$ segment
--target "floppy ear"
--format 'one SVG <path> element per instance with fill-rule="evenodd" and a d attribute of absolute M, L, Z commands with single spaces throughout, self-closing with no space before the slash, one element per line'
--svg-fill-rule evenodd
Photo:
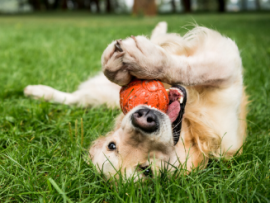
<path fill-rule="evenodd" d="M 94 158 L 97 153 L 99 153 L 103 146 L 105 142 L 106 138 L 107 137 L 102 137 L 98 138 L 98 139 L 94 141 L 89 150 L 89 155 L 91 160 L 93 161 Z"/>

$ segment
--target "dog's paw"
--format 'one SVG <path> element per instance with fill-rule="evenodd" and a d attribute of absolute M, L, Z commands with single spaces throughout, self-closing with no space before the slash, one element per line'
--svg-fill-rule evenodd
<path fill-rule="evenodd" d="M 159 40 L 155 40 L 155 39 L 160 37 L 167 33 L 167 23 L 165 22 L 159 22 L 156 26 L 152 32 L 151 39 L 152 42 L 157 41 L 155 42 L 159 42 Z"/>
<path fill-rule="evenodd" d="M 131 80 L 132 77 L 128 71 L 124 63 L 123 62 L 123 55 L 125 55 L 125 53 L 119 45 L 119 42 L 122 40 L 118 40 L 113 42 L 107 47 L 103 53 L 102 58 L 102 68 L 105 76 L 111 81 L 121 86 L 128 84 Z"/>
<path fill-rule="evenodd" d="M 111 81 L 121 86 L 128 84 L 131 81 L 132 77 L 129 71 L 128 70 L 128 65 L 123 62 L 124 55 L 128 55 L 127 50 L 123 50 L 121 46 L 122 42 L 122 40 L 121 39 L 113 42 L 107 47 L 103 53 L 102 58 L 102 68 L 105 76 Z"/>
<path fill-rule="evenodd" d="M 53 98 L 54 90 L 53 88 L 47 86 L 41 85 L 28 85 L 24 90 L 24 95 L 30 97 L 34 98 L 35 99 L 40 99 L 42 98 L 47 101 L 51 100 Z"/>
<path fill-rule="evenodd" d="M 154 44 L 144 36 L 138 36 L 136 37 L 132 36 L 124 40 L 117 40 L 110 44 L 104 52 L 102 56 L 102 63 L 103 71 L 107 78 L 112 81 L 120 85 L 124 85 L 128 84 L 133 76 L 134 76 L 140 79 L 160 79 L 164 65 L 166 55 L 162 49 L 162 48 Z"/>

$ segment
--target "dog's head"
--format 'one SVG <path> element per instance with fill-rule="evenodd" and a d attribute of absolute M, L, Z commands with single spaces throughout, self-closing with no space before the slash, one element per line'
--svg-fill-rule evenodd
<path fill-rule="evenodd" d="M 99 170 L 103 172 L 105 176 L 109 177 L 114 175 L 120 171 L 123 174 L 128 177 L 135 175 L 142 176 L 151 176 L 154 171 L 159 172 L 159 169 L 164 167 L 169 169 L 178 161 L 175 155 L 175 146 L 179 140 L 187 93 L 184 88 L 180 86 L 175 86 L 170 89 L 169 96 L 170 102 L 167 114 L 164 113 L 154 108 L 144 105 L 137 106 L 119 120 L 115 130 L 105 137 L 102 137 L 96 140 L 90 149 L 90 157 Z"/>

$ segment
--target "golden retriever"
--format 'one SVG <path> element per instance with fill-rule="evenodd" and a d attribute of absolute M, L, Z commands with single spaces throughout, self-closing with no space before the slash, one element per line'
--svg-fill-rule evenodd
<path fill-rule="evenodd" d="M 211 29 L 197 26 L 182 37 L 177 34 L 168 34 L 166 22 L 160 22 L 153 31 L 150 39 L 143 36 L 132 36 L 124 40 L 117 40 L 108 45 L 102 56 L 102 67 L 103 73 L 83 83 L 75 93 L 64 93 L 44 85 L 27 86 L 24 91 L 25 95 L 70 105 L 89 106 L 105 104 L 109 107 L 119 107 L 119 94 L 120 86 L 126 85 L 135 77 L 142 79 L 156 79 L 173 86 L 169 91 L 170 105 L 175 104 L 171 112 L 166 114 L 152 107 L 143 105 L 137 106 L 125 115 L 121 114 L 116 120 L 114 130 L 103 137 L 98 138 L 90 147 L 89 154 L 92 161 L 97 167 L 108 178 L 122 172 L 127 177 L 140 177 L 149 176 L 165 168 L 172 171 L 180 167 L 188 171 L 196 167 L 205 167 L 210 157 L 220 157 L 231 158 L 241 148 L 246 136 L 246 115 L 247 97 L 243 86 L 242 63 L 238 48 L 234 41 Z"/>

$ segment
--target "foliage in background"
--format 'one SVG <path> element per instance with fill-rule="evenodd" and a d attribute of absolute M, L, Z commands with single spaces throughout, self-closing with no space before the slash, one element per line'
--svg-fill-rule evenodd
<path fill-rule="evenodd" d="M 262 10 L 270 10 L 270 0 L 0 0 L 0 13 L 7 13 L 12 14 L 16 13 L 31 12 L 35 11 L 40 12 L 71 11 L 94 13 L 100 14 L 109 13 L 131 13 L 135 15 L 155 15 L 158 13 L 179 13 L 202 12 L 233 12 L 253 10 L 261 11 Z"/>

